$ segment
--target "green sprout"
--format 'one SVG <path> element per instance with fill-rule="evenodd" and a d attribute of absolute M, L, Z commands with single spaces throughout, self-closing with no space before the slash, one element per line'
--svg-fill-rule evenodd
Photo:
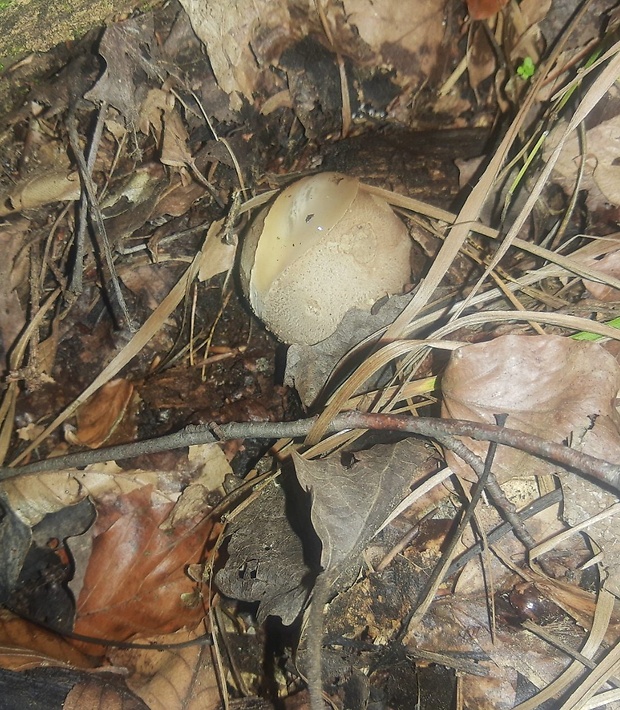
<path fill-rule="evenodd" d="M 527 56 L 517 68 L 517 74 L 521 79 L 525 80 L 530 79 L 534 75 L 535 69 L 535 65 L 531 57 Z"/>
<path fill-rule="evenodd" d="M 586 332 L 581 332 L 571 336 L 573 340 L 588 341 L 597 341 L 601 340 L 605 336 L 597 335 L 592 333 Z M 605 324 L 615 328 L 620 328 L 620 318 L 616 318 L 605 323 Z"/>

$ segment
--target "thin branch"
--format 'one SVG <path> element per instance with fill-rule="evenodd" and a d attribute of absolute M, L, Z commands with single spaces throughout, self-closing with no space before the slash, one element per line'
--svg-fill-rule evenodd
<path fill-rule="evenodd" d="M 334 433 L 349 429 L 370 429 L 405 432 L 431 438 L 450 447 L 453 437 L 464 436 L 481 441 L 488 441 L 518 449 L 589 476 L 614 487 L 620 489 L 620 465 L 608 462 L 580 452 L 563 445 L 513 429 L 464 420 L 440 419 L 395 415 L 346 412 L 336 416 L 327 432 Z M 47 471 L 58 471 L 73 467 L 82 467 L 95 463 L 128 458 L 222 440 L 250 438 L 264 439 L 295 438 L 305 437 L 318 419 L 314 417 L 298 421 L 277 423 L 265 422 L 233 423 L 219 426 L 215 437 L 210 426 L 189 426 L 176 433 L 143 441 L 77 453 L 45 460 L 15 468 L 0 468 L 0 480 Z"/>

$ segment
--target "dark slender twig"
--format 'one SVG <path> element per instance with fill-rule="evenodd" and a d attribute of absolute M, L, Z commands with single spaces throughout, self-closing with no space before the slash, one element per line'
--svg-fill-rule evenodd
<path fill-rule="evenodd" d="M 487 481 L 486 489 L 487 493 L 494 503 L 511 526 L 516 536 L 525 547 L 529 550 L 536 546 L 536 542 L 525 526 L 522 520 L 516 511 L 516 507 L 507 497 L 494 476 L 491 472 Z"/>
<path fill-rule="evenodd" d="M 558 488 L 537 499 L 524 509 L 518 512 L 517 514 L 521 520 L 527 520 L 562 500 L 562 490 Z M 463 568 L 470 560 L 479 555 L 482 549 L 482 542 L 477 542 L 465 552 L 454 560 L 446 573 L 446 578 L 451 577 Z M 513 528 L 510 522 L 504 522 L 487 534 L 487 541 L 489 545 L 493 544 L 510 532 Z"/>
<path fill-rule="evenodd" d="M 91 221 L 97 240 L 98 246 L 107 265 L 112 288 L 117 304 L 128 327 L 132 329 L 132 323 L 115 269 L 112 251 L 106 231 L 102 214 L 97 200 L 96 189 L 80 146 L 77 128 L 77 119 L 74 112 L 70 112 L 67 121 L 68 137 L 78 168 L 83 188 L 86 193 L 89 204 L 89 210 Z"/>
<path fill-rule="evenodd" d="M 85 240 L 88 210 L 88 198 L 86 190 L 83 188 L 80 199 L 78 226 L 75 237 L 75 258 L 73 271 L 70 286 L 70 290 L 73 294 L 77 295 L 81 294 L 83 287 L 83 265 L 85 249 Z M 99 110 L 97 121 L 90 144 L 86 165 L 86 170 L 89 176 L 91 176 L 100 143 L 106 116 L 107 116 L 107 104 L 103 103 Z M 76 151 L 75 145 L 72 149 Z"/>
<path fill-rule="evenodd" d="M 338 416 L 334 421 L 340 428 L 381 429 L 403 431 L 440 440 L 440 435 L 466 436 L 476 440 L 493 442 L 511 447 L 593 477 L 616 488 L 620 488 L 620 465 L 605 461 L 560 444 L 548 441 L 536 436 L 513 429 L 463 420 L 421 418 L 391 415 L 366 414 L 357 412 L 349 412 Z"/>
<path fill-rule="evenodd" d="M 464 436 L 483 441 L 491 441 L 518 449 L 569 468 L 577 472 L 591 476 L 616 488 L 620 488 L 620 466 L 577 451 L 566 446 L 552 442 L 512 429 L 462 420 L 439 419 L 394 415 L 347 412 L 336 417 L 329 428 L 330 433 L 350 429 L 373 429 L 406 432 L 432 438 L 445 445 L 444 441 L 454 441 L 454 437 Z M 88 451 L 40 461 L 16 468 L 0 468 L 0 480 L 47 471 L 54 471 L 182 448 L 192 445 L 210 443 L 217 440 L 209 426 L 190 426 L 176 433 L 149 440 Z M 218 438 L 225 440 L 248 438 L 267 439 L 306 437 L 316 422 L 317 417 L 291 422 L 276 423 L 266 422 L 232 423 L 218 427 Z"/>

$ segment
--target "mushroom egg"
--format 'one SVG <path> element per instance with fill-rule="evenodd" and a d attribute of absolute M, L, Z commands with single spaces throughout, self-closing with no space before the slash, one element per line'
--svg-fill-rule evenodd
<path fill-rule="evenodd" d="M 381 297 L 401 292 L 410 279 L 411 240 L 406 226 L 396 215 L 386 201 L 368 192 L 358 180 L 338 173 L 326 172 L 301 179 L 285 189 L 270 206 L 262 210 L 253 221 L 243 243 L 240 260 L 241 284 L 254 312 L 277 337 L 288 343 L 314 344 L 327 338 L 335 331 L 346 312 L 352 308 L 369 309 Z"/>

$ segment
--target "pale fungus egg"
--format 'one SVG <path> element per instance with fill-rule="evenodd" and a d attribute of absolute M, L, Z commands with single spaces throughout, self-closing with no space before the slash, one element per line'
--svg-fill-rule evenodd
<path fill-rule="evenodd" d="M 301 179 L 284 190 L 271 205 L 258 214 L 244 240 L 240 261 L 241 283 L 255 313 L 277 337 L 288 343 L 314 344 L 330 336 L 336 329 L 346 312 L 353 307 L 368 309 L 381 297 L 401 292 L 410 279 L 411 240 L 407 228 L 384 200 L 367 192 L 357 180 L 337 173 L 327 172 Z"/>

